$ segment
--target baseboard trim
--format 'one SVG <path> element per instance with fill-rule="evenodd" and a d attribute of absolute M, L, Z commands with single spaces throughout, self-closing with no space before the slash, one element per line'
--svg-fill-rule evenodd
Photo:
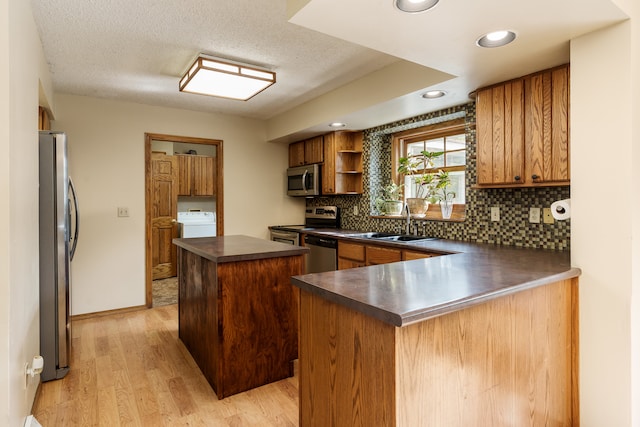
<path fill-rule="evenodd" d="M 137 311 L 144 310 L 148 309 L 146 305 L 141 305 L 139 306 L 135 306 L 117 309 L 103 311 L 97 312 L 80 314 L 71 316 L 72 321 L 88 319 L 92 318 L 108 316 L 116 314 L 122 314 Z"/>

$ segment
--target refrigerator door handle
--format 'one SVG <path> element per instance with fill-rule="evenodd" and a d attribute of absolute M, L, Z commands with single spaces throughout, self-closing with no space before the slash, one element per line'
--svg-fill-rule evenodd
<path fill-rule="evenodd" d="M 69 187 L 71 191 L 72 196 L 74 205 L 75 216 L 75 220 L 74 235 L 72 245 L 70 252 L 70 260 L 73 260 L 77 245 L 79 234 L 79 208 L 77 196 L 76 192 L 75 187 L 70 176 L 69 179 Z"/>

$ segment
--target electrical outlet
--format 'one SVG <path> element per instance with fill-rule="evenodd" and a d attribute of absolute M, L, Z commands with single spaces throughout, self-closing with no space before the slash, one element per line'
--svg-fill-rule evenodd
<path fill-rule="evenodd" d="M 543 222 L 546 224 L 552 224 L 554 223 L 554 219 L 551 212 L 551 208 L 543 208 Z"/>
<path fill-rule="evenodd" d="M 500 221 L 500 208 L 498 207 L 491 207 L 491 211 L 490 209 L 491 215 L 491 221 L 498 222 L 496 221 Z"/>
<path fill-rule="evenodd" d="M 117 216 L 120 217 L 129 217 L 129 212 L 128 207 L 118 207 L 117 210 Z"/>
<path fill-rule="evenodd" d="M 529 222 L 532 223 L 540 223 L 540 208 L 535 207 L 531 207 L 529 213 Z"/>
<path fill-rule="evenodd" d="M 354 205 L 353 210 L 353 215 L 356 216 L 359 214 L 358 205 Z"/>

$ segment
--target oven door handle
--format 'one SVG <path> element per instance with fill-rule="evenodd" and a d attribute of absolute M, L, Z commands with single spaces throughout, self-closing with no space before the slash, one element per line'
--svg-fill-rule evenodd
<path fill-rule="evenodd" d="M 281 231 L 275 230 L 271 230 L 271 240 L 281 240 L 290 241 L 295 245 L 299 245 L 299 234 L 294 232 Z"/>

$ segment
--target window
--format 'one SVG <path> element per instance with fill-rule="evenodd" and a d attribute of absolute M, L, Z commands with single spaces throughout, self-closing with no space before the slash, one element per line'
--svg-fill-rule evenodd
<path fill-rule="evenodd" d="M 458 120 L 417 128 L 394 135 L 392 140 L 393 158 L 393 174 L 398 182 L 405 182 L 404 193 L 405 197 L 416 197 L 412 176 L 401 176 L 397 172 L 400 157 L 407 157 L 425 150 L 431 152 L 445 152 L 442 156 L 435 158 L 434 167 L 424 172 L 448 171 L 451 182 L 450 191 L 455 192 L 454 204 L 465 204 L 466 141 L 464 119 Z"/>

